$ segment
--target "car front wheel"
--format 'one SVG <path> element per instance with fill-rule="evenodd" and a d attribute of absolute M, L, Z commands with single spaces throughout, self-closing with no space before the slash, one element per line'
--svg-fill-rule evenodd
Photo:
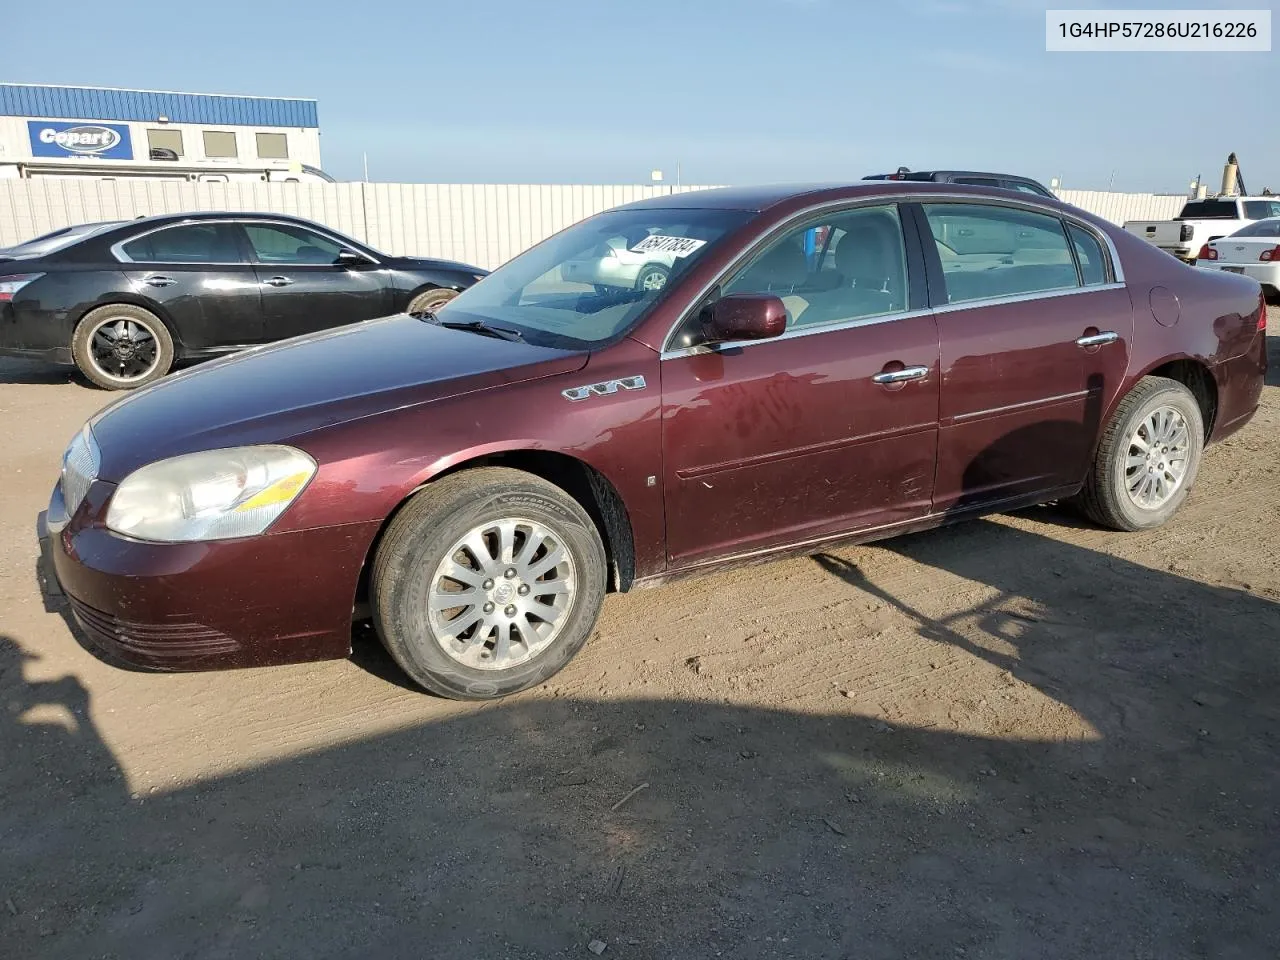
<path fill-rule="evenodd" d="M 1196 397 L 1180 382 L 1155 376 L 1142 379 L 1117 407 L 1102 436 L 1089 475 L 1076 502 L 1093 521 L 1118 530 L 1131 531 L 1154 528 L 1168 520 L 1186 498 L 1196 478 L 1204 445 L 1204 420 Z"/>
<path fill-rule="evenodd" d="M 457 295 L 458 291 L 446 288 L 435 288 L 419 294 L 412 299 L 405 312 L 410 314 L 435 313 Z"/>
<path fill-rule="evenodd" d="M 456 699 L 487 699 L 507 695 L 541 683 L 562 669 L 585 642 L 598 617 L 605 591 L 607 557 L 594 523 L 578 503 L 553 484 L 521 471 L 497 467 L 468 470 L 437 480 L 415 495 L 392 520 L 376 552 L 370 580 L 375 627 L 390 654 L 413 680 L 429 691 Z"/>

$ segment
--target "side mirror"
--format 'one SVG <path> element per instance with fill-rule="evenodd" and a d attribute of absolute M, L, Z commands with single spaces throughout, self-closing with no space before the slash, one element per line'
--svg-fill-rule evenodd
<path fill-rule="evenodd" d="M 760 340 L 779 336 L 786 331 L 787 315 L 785 306 L 779 297 L 769 294 L 736 294 L 722 297 L 710 307 L 710 314 L 704 325 L 704 330 L 708 338 L 713 341 Z"/>
<path fill-rule="evenodd" d="M 336 264 L 343 266 L 355 266 L 369 263 L 369 259 L 358 252 L 345 248 L 340 250 L 337 256 Z"/>

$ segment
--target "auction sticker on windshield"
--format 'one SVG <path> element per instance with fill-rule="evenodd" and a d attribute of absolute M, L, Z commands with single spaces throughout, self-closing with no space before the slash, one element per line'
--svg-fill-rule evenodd
<path fill-rule="evenodd" d="M 630 248 L 631 252 L 640 253 L 662 253 L 680 257 L 688 256 L 696 251 L 708 241 L 699 239 L 654 234 L 649 236 Z"/>

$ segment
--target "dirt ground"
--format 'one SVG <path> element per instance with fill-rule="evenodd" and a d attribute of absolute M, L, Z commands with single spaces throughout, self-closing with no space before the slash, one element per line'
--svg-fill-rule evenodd
<path fill-rule="evenodd" d="M 1277 958 L 1280 945 L 1280 337 L 1273 336 L 1270 382 L 1254 423 L 1208 455 L 1191 501 L 1166 529 L 1132 536 L 1100 531 L 1050 507 L 613 598 L 585 652 L 548 686 L 493 705 L 455 704 L 409 690 L 372 637 L 360 635 L 351 661 L 216 674 L 152 675 L 114 670 L 85 653 L 58 612 L 46 612 L 36 587 L 34 526 L 66 441 L 107 396 L 48 366 L 0 362 L 0 957 L 13 958 L 524 958 L 589 956 L 592 940 L 618 958 Z"/>

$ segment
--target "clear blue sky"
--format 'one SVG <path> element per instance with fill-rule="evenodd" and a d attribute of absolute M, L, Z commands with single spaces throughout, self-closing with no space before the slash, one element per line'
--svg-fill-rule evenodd
<path fill-rule="evenodd" d="M 848 179 L 905 166 L 995 168 L 1084 188 L 1158 191 L 1181 192 L 1198 172 L 1215 184 L 1228 151 L 1238 152 L 1248 187 L 1280 189 L 1280 54 L 1051 54 L 1044 51 L 1044 9 L 1099 4 L 1009 0 L 919 0 L 897 3 L 832 0 L 412 0 L 275 2 L 230 0 L 192 7 L 156 0 L 61 0 L 56 4 L 11 3 L 4 15 L 0 80 L 318 98 L 324 167 L 341 179 L 358 178 L 366 150 L 372 179 L 424 182 L 642 182 L 656 166 L 673 178 L 678 160 L 686 184 Z M 1163 0 L 1159 7 L 1263 7 L 1263 3 Z"/>

